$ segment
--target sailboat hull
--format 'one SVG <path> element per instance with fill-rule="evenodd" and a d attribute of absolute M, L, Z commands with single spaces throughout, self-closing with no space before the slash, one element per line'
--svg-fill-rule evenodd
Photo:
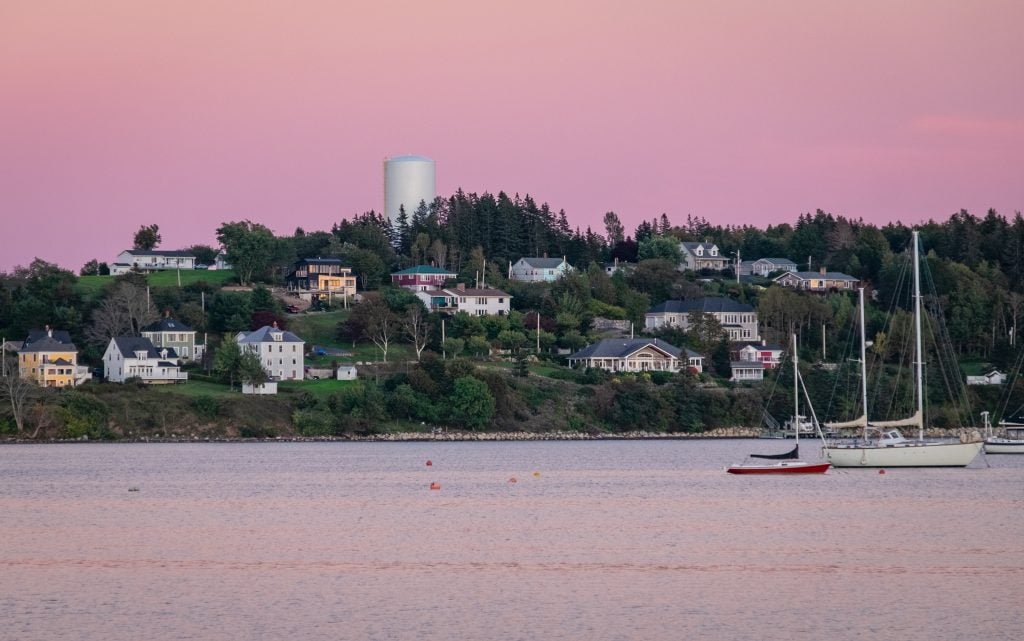
<path fill-rule="evenodd" d="M 834 445 L 827 448 L 825 455 L 834 467 L 964 467 L 971 463 L 982 449 L 983 442 L 961 443 L 910 442 L 877 447 L 873 446 Z"/>
<path fill-rule="evenodd" d="M 823 474 L 830 468 L 830 463 L 808 463 L 801 461 L 780 461 L 776 463 L 741 465 L 735 465 L 727 468 L 727 472 L 731 474 Z"/>
<path fill-rule="evenodd" d="M 1024 454 L 1024 440 L 1018 439 L 1010 439 L 994 437 L 989 437 L 984 444 L 985 453 L 998 454 Z"/>

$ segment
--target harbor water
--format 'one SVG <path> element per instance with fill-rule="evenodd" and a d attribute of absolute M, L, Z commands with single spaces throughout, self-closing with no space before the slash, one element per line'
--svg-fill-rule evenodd
<path fill-rule="evenodd" d="M 824 476 L 763 477 L 727 475 L 723 469 L 751 452 L 789 447 L 779 442 L 744 440 L 621 441 L 617 442 L 289 443 L 11 445 L 0 448 L 0 640 L 245 639 L 473 640 L 884 639 L 1020 639 L 1024 634 L 1019 594 L 1024 582 L 1024 457 L 983 455 L 966 469 L 832 470 Z M 817 455 L 817 445 L 800 443 L 805 454 Z"/>

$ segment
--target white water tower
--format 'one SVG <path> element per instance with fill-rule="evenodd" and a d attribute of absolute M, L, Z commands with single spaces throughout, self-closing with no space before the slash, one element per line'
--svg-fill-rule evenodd
<path fill-rule="evenodd" d="M 390 221 L 395 221 L 402 206 L 410 219 L 422 200 L 431 205 L 436 195 L 435 162 L 427 157 L 414 155 L 404 155 L 385 159 L 384 164 L 384 191 L 385 195 L 384 212 Z"/>

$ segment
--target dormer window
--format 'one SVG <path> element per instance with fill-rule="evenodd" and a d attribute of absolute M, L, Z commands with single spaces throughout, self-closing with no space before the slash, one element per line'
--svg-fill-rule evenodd
<path fill-rule="evenodd" d="M 283 333 L 281 332 L 271 332 L 271 337 L 273 341 L 278 342 L 282 341 L 283 339 Z"/>
<path fill-rule="evenodd" d="M 712 256 L 716 256 L 718 255 L 718 251 L 717 247 L 713 247 L 711 250 L 711 254 Z"/>
<path fill-rule="evenodd" d="M 703 247 L 698 247 L 696 251 L 696 255 L 701 256 L 703 256 Z"/>

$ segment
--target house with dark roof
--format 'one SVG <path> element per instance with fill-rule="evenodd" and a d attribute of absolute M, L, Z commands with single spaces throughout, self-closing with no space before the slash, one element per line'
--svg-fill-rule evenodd
<path fill-rule="evenodd" d="M 457 274 L 449 270 L 427 265 L 418 265 L 391 274 L 391 280 L 393 284 L 415 291 L 421 291 L 434 290 L 443 288 L 447 281 L 456 279 Z"/>
<path fill-rule="evenodd" d="M 197 361 L 201 360 L 205 348 L 203 344 L 196 345 L 196 332 L 186 324 L 171 317 L 169 312 L 158 321 L 147 326 L 141 330 L 142 337 L 149 339 L 156 348 L 170 348 L 176 353 L 178 359 Z"/>
<path fill-rule="evenodd" d="M 510 308 L 511 295 L 501 290 L 485 287 L 467 288 L 465 284 L 460 284 L 453 288 L 420 291 L 415 294 L 431 312 L 442 312 L 452 314 L 462 312 L 475 316 L 497 316 L 508 315 Z"/>
<path fill-rule="evenodd" d="M 601 369 L 611 372 L 636 372 L 659 371 L 676 372 L 688 369 L 696 373 L 703 372 L 703 357 L 688 349 L 684 351 L 660 339 L 642 338 L 638 339 L 605 339 L 587 346 L 568 357 L 569 367 L 588 367 Z"/>
<path fill-rule="evenodd" d="M 123 383 L 131 379 L 150 384 L 164 384 L 182 382 L 188 380 L 188 374 L 181 371 L 178 361 L 178 355 L 172 348 L 155 346 L 149 338 L 121 336 L 112 338 L 103 355 L 104 377 L 108 382 Z"/>
<path fill-rule="evenodd" d="M 340 258 L 305 258 L 297 262 L 293 270 L 286 278 L 286 285 L 289 291 L 296 293 L 299 297 L 308 300 L 321 300 L 328 299 L 334 296 L 349 297 L 356 295 L 356 279 L 353 275 L 351 268 L 344 266 Z"/>
<path fill-rule="evenodd" d="M 293 333 L 279 328 L 275 322 L 272 326 L 266 326 L 251 332 L 237 334 L 236 339 L 241 348 L 257 355 L 270 378 L 274 380 L 304 380 L 304 349 L 305 341 Z"/>
<path fill-rule="evenodd" d="M 794 261 L 784 258 L 768 257 L 770 258 L 761 258 L 753 261 L 752 270 L 752 274 L 767 277 L 769 274 L 782 271 L 793 272 L 797 271 L 797 266 Z"/>
<path fill-rule="evenodd" d="M 645 328 L 651 330 L 669 327 L 678 327 L 688 332 L 691 326 L 691 313 L 704 313 L 714 317 L 728 335 L 730 341 L 755 341 L 760 339 L 757 314 L 752 306 L 725 297 L 704 297 L 687 300 L 669 300 L 651 308 L 645 315 Z"/>
<path fill-rule="evenodd" d="M 731 259 L 722 255 L 717 245 L 706 240 L 702 242 L 680 242 L 680 249 L 682 257 L 681 269 L 694 271 L 707 270 L 721 271 L 729 267 Z"/>
<path fill-rule="evenodd" d="M 48 327 L 43 331 L 36 330 L 32 331 L 17 351 L 19 372 L 21 378 L 32 380 L 42 387 L 73 387 L 92 379 L 88 368 L 77 364 L 78 351 L 66 331 L 53 330 Z"/>
<path fill-rule="evenodd" d="M 133 249 L 121 252 L 110 268 L 111 275 L 122 275 L 131 271 L 149 272 L 162 271 L 170 269 L 180 269 L 191 270 L 195 269 L 195 254 L 185 251 L 144 250 Z"/>
<path fill-rule="evenodd" d="M 775 278 L 774 282 L 782 286 L 802 291 L 809 291 L 823 293 L 854 290 L 860 281 L 855 277 L 839 272 L 829 272 L 823 267 L 817 272 L 809 271 L 787 272 Z"/>
<path fill-rule="evenodd" d="M 514 264 L 510 263 L 509 270 L 509 279 L 524 282 L 552 282 L 564 276 L 572 267 L 567 262 L 565 258 L 531 257 L 523 257 Z"/>

